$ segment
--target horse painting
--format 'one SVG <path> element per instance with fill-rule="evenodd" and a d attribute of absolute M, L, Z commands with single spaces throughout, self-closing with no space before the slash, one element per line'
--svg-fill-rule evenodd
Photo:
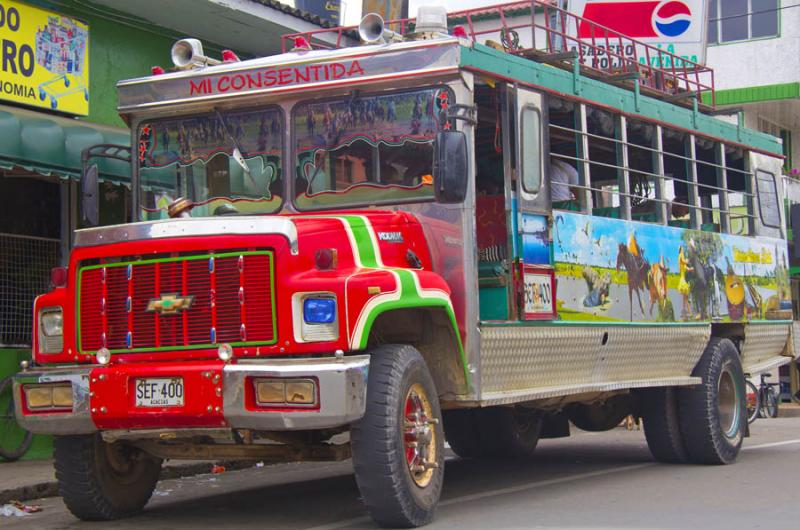
<path fill-rule="evenodd" d="M 619 243 L 616 267 L 617 272 L 623 266 L 627 273 L 627 277 L 631 318 L 633 321 L 633 312 L 632 297 L 635 291 L 642 315 L 644 316 L 645 312 L 641 297 L 641 292 L 649 292 L 649 286 L 648 275 L 650 266 L 647 260 L 631 253 L 625 244 Z"/>

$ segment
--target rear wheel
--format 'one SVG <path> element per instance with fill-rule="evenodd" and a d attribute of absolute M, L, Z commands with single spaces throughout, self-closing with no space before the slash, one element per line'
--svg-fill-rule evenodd
<path fill-rule="evenodd" d="M 422 357 L 415 348 L 405 345 L 382 345 L 372 350 L 368 383 L 366 411 L 364 417 L 352 425 L 351 439 L 356 481 L 369 514 L 382 526 L 401 527 L 414 527 L 426 524 L 432 520 L 440 496 L 444 473 L 444 435 L 440 421 L 441 415 L 435 386 Z"/>
<path fill-rule="evenodd" d="M 665 387 L 661 388 L 653 388 L 640 391 L 645 436 L 652 455 L 658 461 L 668 463 L 684 463 L 688 461 L 688 455 L 681 435 L 677 395 L 677 389 L 673 387 Z"/>
<path fill-rule="evenodd" d="M 453 451 L 463 458 L 491 457 L 496 458 L 524 458 L 532 455 L 541 435 L 543 420 L 540 412 L 522 407 L 488 407 L 490 408 L 447 411 L 444 416 L 446 437 Z"/>
<path fill-rule="evenodd" d="M 748 424 L 750 424 L 756 420 L 760 413 L 761 405 L 760 393 L 754 383 L 749 380 L 746 380 L 746 395 L 747 417 Z"/>
<path fill-rule="evenodd" d="M 695 463 L 714 464 L 728 464 L 734 462 L 742 445 L 746 427 L 746 414 L 745 381 L 737 349 L 730 340 L 712 336 L 698 364 L 693 371 L 693 375 L 702 379 L 702 383 L 691 387 L 682 388 L 679 393 L 680 428 L 690 461 Z"/>
<path fill-rule="evenodd" d="M 54 463 L 60 494 L 69 510 L 77 517 L 84 520 L 113 520 L 140 512 L 150 498 L 158 480 L 162 461 L 134 447 L 118 443 L 110 444 L 103 441 L 99 434 L 74 436 L 57 436 L 54 441 Z"/>

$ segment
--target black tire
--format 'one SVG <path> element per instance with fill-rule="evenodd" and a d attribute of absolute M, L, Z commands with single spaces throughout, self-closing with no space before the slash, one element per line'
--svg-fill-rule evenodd
<path fill-rule="evenodd" d="M 479 417 L 480 409 L 456 409 L 443 411 L 443 425 L 446 439 L 453 451 L 461 458 L 478 458 L 486 456 L 486 448 L 481 438 L 482 432 L 479 425 Z"/>
<path fill-rule="evenodd" d="M 618 426 L 626 416 L 632 412 L 629 408 L 617 406 L 617 400 L 612 399 L 605 402 L 588 405 L 579 403 L 572 405 L 568 413 L 570 421 L 577 427 L 584 431 L 593 432 L 603 432 L 608 431 Z"/>
<path fill-rule="evenodd" d="M 652 388 L 640 391 L 641 407 L 645 436 L 652 455 L 659 462 L 680 464 L 688 462 L 688 456 L 680 430 L 680 417 L 678 408 L 677 389 L 673 387 L 664 387 L 662 388 Z"/>
<path fill-rule="evenodd" d="M 779 401 L 776 392 L 772 386 L 768 386 L 765 390 L 764 394 L 766 399 L 762 407 L 764 411 L 766 417 L 773 418 L 777 418 L 779 414 Z"/>
<path fill-rule="evenodd" d="M 761 402 L 760 393 L 754 383 L 749 380 L 745 380 L 746 388 L 747 416 L 748 424 L 751 424 L 759 417 L 761 409 Z"/>
<path fill-rule="evenodd" d="M 439 404 L 435 386 L 423 358 L 415 348 L 407 345 L 382 345 L 372 350 L 367 391 L 366 411 L 364 417 L 352 425 L 351 441 L 356 481 L 368 512 L 379 525 L 390 527 L 418 527 L 432 521 L 440 497 L 444 474 L 444 435 Z M 421 411 L 422 415 L 406 414 L 409 405 Z M 412 436 L 422 448 L 418 455 L 416 448 L 409 445 Z M 409 426 L 411 418 L 416 419 L 416 423 Z"/>
<path fill-rule="evenodd" d="M 0 458 L 6 461 L 13 461 L 18 459 L 26 453 L 32 442 L 33 435 L 18 424 L 16 420 L 14 407 L 13 382 L 11 376 L 0 381 Z"/>
<path fill-rule="evenodd" d="M 445 411 L 444 416 L 444 428 L 446 437 L 453 451 L 463 458 L 478 458 L 482 457 L 503 458 L 526 458 L 533 454 L 541 433 L 543 422 L 542 415 L 537 411 L 520 407 L 489 407 L 491 408 Z"/>
<path fill-rule="evenodd" d="M 745 381 L 737 349 L 729 339 L 712 337 L 692 374 L 703 379 L 701 384 L 680 389 L 678 406 L 680 413 L 680 428 L 690 461 L 694 463 L 709 464 L 729 464 L 734 462 L 741 447 L 745 434 L 747 422 L 746 412 Z"/>
<path fill-rule="evenodd" d="M 57 436 L 54 440 L 54 462 L 60 494 L 71 513 L 82 520 L 99 521 L 118 519 L 141 511 L 150 498 L 158 480 L 162 461 L 133 447 L 117 443 L 109 444 L 103 441 L 99 434 L 74 436 Z"/>

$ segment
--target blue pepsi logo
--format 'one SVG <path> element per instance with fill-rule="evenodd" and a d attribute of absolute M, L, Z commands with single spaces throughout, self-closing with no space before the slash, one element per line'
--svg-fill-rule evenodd
<path fill-rule="evenodd" d="M 661 35 L 668 37 L 676 37 L 681 35 L 687 31 L 691 24 L 691 11 L 687 5 L 679 1 L 666 1 L 657 7 L 653 14 L 653 20 L 654 26 Z"/>

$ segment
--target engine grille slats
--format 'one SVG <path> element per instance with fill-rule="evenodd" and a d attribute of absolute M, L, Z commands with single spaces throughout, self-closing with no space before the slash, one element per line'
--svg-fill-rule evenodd
<path fill-rule="evenodd" d="M 79 345 L 82 353 L 92 353 L 103 346 L 115 352 L 205 348 L 224 342 L 234 345 L 275 343 L 273 256 L 272 251 L 249 251 L 234 253 L 207 254 L 159 260 L 145 260 L 123 259 L 115 263 L 84 266 L 79 273 Z"/>

